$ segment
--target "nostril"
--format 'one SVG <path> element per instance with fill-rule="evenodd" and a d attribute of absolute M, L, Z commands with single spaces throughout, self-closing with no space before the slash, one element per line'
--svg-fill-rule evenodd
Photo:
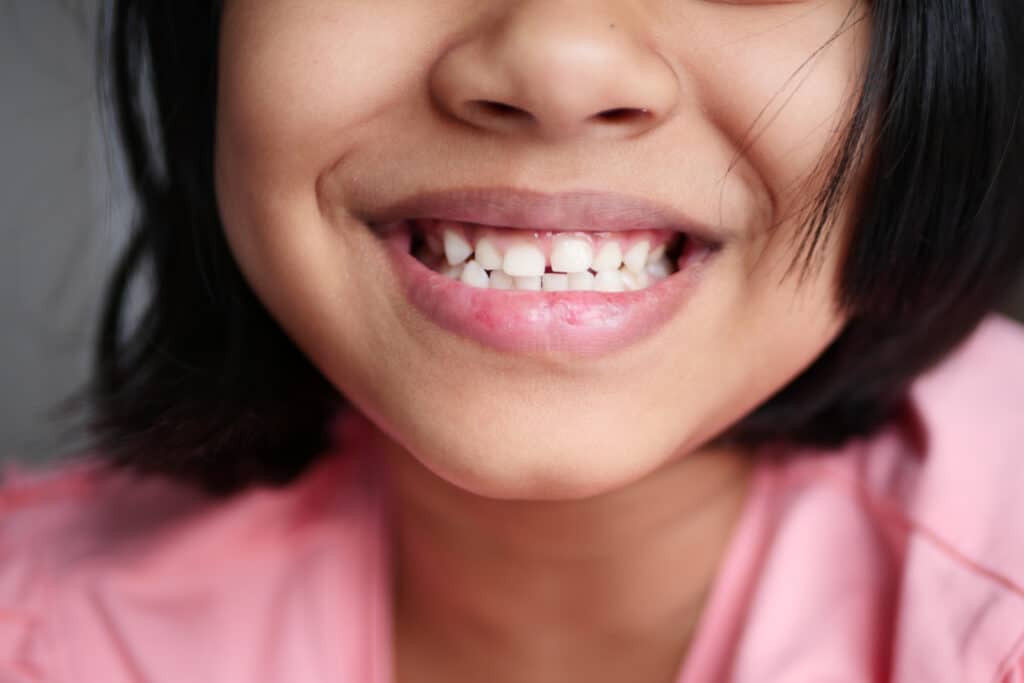
<path fill-rule="evenodd" d="M 544 125 L 547 120 L 544 116 L 537 117 L 534 112 L 501 101 L 476 99 L 464 101 L 464 117 L 469 121 L 475 121 L 479 125 L 495 125 L 502 127 L 539 124 Z M 636 107 L 617 107 L 599 111 L 587 117 L 587 121 L 602 124 L 611 124 L 617 127 L 641 128 L 654 119 L 655 115 L 651 109 Z M 551 114 L 551 121 L 555 120 L 557 112 Z"/>
<path fill-rule="evenodd" d="M 604 122 L 615 123 L 629 123 L 647 119 L 652 116 L 650 110 L 644 109 L 620 107 L 606 110 L 594 115 L 594 118 Z"/>
<path fill-rule="evenodd" d="M 482 100 L 477 100 L 470 103 L 471 106 L 488 115 L 504 118 L 526 118 L 531 116 L 527 111 L 501 102 Z"/>

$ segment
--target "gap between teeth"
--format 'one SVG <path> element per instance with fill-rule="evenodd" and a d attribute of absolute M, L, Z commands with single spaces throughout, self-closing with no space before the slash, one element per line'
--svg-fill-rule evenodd
<path fill-rule="evenodd" d="M 428 232 L 424 248 L 415 256 L 435 270 L 472 287 L 510 290 L 623 292 L 645 288 L 675 272 L 675 267 L 665 255 L 666 245 L 662 244 L 652 250 L 648 239 L 633 244 L 624 255 L 618 242 L 606 241 L 596 254 L 588 241 L 567 235 L 555 237 L 551 251 L 551 264 L 547 263 L 543 251 L 527 242 L 511 245 L 503 255 L 487 237 L 477 240 L 475 247 L 455 230 L 444 230 L 442 238 Z"/>

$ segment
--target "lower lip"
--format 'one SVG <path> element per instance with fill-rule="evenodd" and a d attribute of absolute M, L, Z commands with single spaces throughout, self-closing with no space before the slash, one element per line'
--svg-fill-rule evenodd
<path fill-rule="evenodd" d="M 411 236 L 406 224 L 388 230 L 384 240 L 388 256 L 406 298 L 425 316 L 445 330 L 500 351 L 524 354 L 562 352 L 579 356 L 596 357 L 620 351 L 653 335 L 682 309 L 698 287 L 715 251 L 689 241 L 679 261 L 677 272 L 642 290 L 612 293 L 571 291 L 563 292 L 496 290 L 473 287 L 429 269 L 409 253 Z"/>

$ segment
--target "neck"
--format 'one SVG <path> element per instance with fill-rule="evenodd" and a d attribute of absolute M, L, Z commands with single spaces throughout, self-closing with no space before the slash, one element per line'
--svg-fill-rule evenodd
<path fill-rule="evenodd" d="M 745 497 L 753 458 L 734 451 L 707 451 L 686 455 L 641 480 L 609 493 L 577 501 L 514 501 L 483 498 L 448 484 L 392 442 L 384 448 L 394 504 L 395 605 L 394 610 L 397 680 L 438 681 L 601 681 L 671 682 L 681 665 Z"/>

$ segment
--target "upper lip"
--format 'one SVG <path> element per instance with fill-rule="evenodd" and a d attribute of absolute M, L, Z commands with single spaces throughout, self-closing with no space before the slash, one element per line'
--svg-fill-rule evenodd
<path fill-rule="evenodd" d="M 721 231 L 702 224 L 670 207 L 638 197 L 601 191 L 579 191 L 559 193 L 547 193 L 511 188 L 466 188 L 462 189 L 423 192 L 402 199 L 366 216 L 370 225 L 379 229 L 387 225 L 415 219 L 435 219 L 540 231 L 576 231 L 673 230 L 712 244 L 722 243 L 723 237 Z"/>

